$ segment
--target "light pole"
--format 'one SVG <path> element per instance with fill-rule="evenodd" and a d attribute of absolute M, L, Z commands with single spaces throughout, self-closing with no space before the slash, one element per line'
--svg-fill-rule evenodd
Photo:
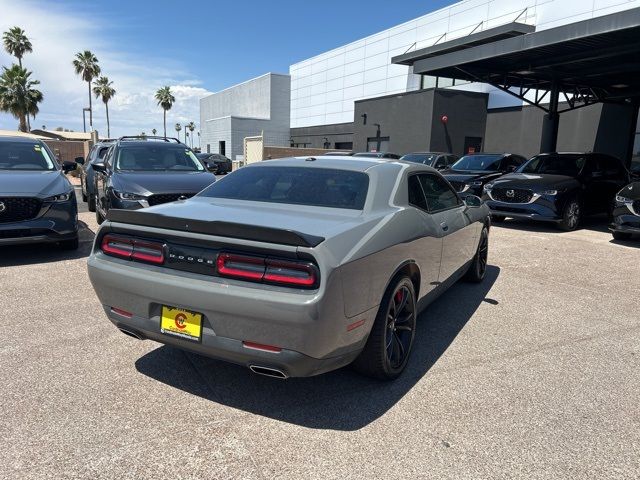
<path fill-rule="evenodd" d="M 86 132 L 86 112 L 89 111 L 90 113 L 91 109 L 87 107 L 86 107 L 84 108 L 83 109 L 83 130 L 85 134 Z"/>

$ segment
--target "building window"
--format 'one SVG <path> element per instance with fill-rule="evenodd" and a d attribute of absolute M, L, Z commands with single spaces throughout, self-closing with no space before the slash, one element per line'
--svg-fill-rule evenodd
<path fill-rule="evenodd" d="M 209 153 L 211 153 L 210 148 L 210 144 L 207 144 L 206 148 L 206 152 Z"/>
<path fill-rule="evenodd" d="M 435 88 L 437 85 L 437 77 L 426 75 L 421 75 L 420 84 L 420 89 L 424 89 Z"/>
<path fill-rule="evenodd" d="M 353 142 L 336 142 L 335 144 L 335 148 L 338 150 L 352 150 L 353 148 Z"/>
<path fill-rule="evenodd" d="M 219 152 L 217 152 L 221 155 L 226 156 L 226 142 L 224 141 L 219 141 Z"/>

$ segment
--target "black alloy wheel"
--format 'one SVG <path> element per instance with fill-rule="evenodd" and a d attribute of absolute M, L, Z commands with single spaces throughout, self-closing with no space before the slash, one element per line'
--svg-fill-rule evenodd
<path fill-rule="evenodd" d="M 568 200 L 563 210 L 562 221 L 558 224 L 559 228 L 565 231 L 572 231 L 578 228 L 581 220 L 582 211 L 581 210 L 581 205 L 577 197 L 572 199 Z"/>
<path fill-rule="evenodd" d="M 488 260 L 489 240 L 489 231 L 486 225 L 484 226 L 481 233 L 477 251 L 473 259 L 465 276 L 465 280 L 472 282 L 478 283 L 482 281 L 486 274 Z"/>
<path fill-rule="evenodd" d="M 365 346 L 353 364 L 354 368 L 359 372 L 365 375 L 382 380 L 392 380 L 398 377 L 404 370 L 408 361 L 415 336 L 416 322 L 416 303 L 414 286 L 410 278 L 405 276 L 399 276 L 391 283 L 384 296 Z"/>

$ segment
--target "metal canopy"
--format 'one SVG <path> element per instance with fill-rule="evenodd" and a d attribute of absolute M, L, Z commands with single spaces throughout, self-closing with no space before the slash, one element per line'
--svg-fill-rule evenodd
<path fill-rule="evenodd" d="M 494 29 L 485 31 L 482 39 L 476 38 L 477 34 L 395 57 L 393 63 L 412 65 L 414 73 L 487 83 L 555 115 L 563 112 L 553 108 L 554 100 L 566 101 L 569 107 L 564 111 L 599 102 L 619 102 L 640 99 L 640 7 L 613 14 L 537 32 L 517 34 L 513 27 L 522 24 L 511 24 L 498 31 Z M 511 38 L 503 38 L 507 31 L 513 31 Z M 543 107 L 543 102 L 552 104 Z"/>

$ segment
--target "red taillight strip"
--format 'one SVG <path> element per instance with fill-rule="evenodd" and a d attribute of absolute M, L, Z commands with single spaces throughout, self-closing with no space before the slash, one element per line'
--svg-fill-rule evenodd
<path fill-rule="evenodd" d="M 246 256 L 227 253 L 220 253 L 217 258 L 217 270 L 220 275 L 228 277 L 259 281 L 263 278 L 265 270 L 265 262 L 264 258 Z"/>
<path fill-rule="evenodd" d="M 263 280 L 270 283 L 284 284 L 308 287 L 313 286 L 316 282 L 316 273 L 314 265 L 309 264 L 284 261 L 279 260 L 267 259 L 266 262 L 267 268 Z"/>
<path fill-rule="evenodd" d="M 103 237 L 101 244 L 101 250 L 106 254 L 121 258 L 127 259 L 160 265 L 164 263 L 164 244 L 115 235 L 108 234 Z"/>
<path fill-rule="evenodd" d="M 250 349 L 259 350 L 268 352 L 273 353 L 280 353 L 282 350 L 282 348 L 268 345 L 261 344 L 253 342 L 243 341 L 243 347 Z"/>
<path fill-rule="evenodd" d="M 309 288 L 318 285 L 318 271 L 316 266 L 310 263 L 240 255 L 231 253 L 220 253 L 217 258 L 216 263 L 218 274 L 225 277 L 233 278 L 293 287 Z"/>

